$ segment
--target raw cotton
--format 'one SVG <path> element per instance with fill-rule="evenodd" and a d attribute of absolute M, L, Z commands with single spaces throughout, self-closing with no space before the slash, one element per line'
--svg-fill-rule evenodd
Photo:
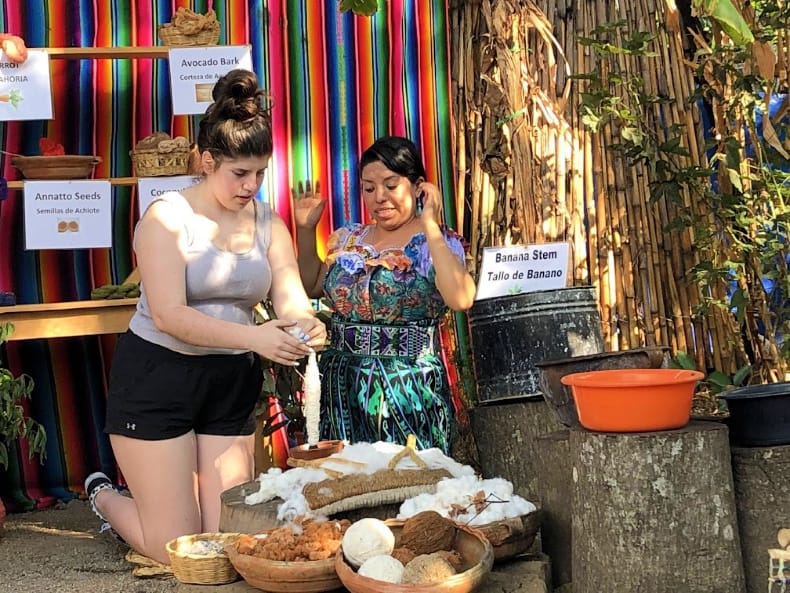
<path fill-rule="evenodd" d="M 268 501 L 279 497 L 283 502 L 278 508 L 277 520 L 290 520 L 299 515 L 313 515 L 303 492 L 306 484 L 321 482 L 331 477 L 324 469 L 333 470 L 346 476 L 359 473 L 372 474 L 381 470 L 387 470 L 389 462 L 404 446 L 379 441 L 375 443 L 359 443 L 348 445 L 340 452 L 325 459 L 320 469 L 296 467 L 284 472 L 278 468 L 273 468 L 258 476 L 259 490 L 246 496 L 245 503 L 251 505 Z M 474 477 L 474 470 L 469 466 L 463 465 L 442 453 L 439 449 L 434 448 L 417 452 L 430 469 L 445 469 L 452 477 L 467 476 Z M 411 459 L 405 459 L 399 465 L 399 470 L 420 469 Z"/>
<path fill-rule="evenodd" d="M 296 516 L 308 514 L 309 509 L 308 504 L 302 492 L 304 485 L 308 483 L 317 482 L 327 478 L 327 474 L 321 470 L 304 468 L 295 468 L 285 472 L 278 468 L 270 468 L 267 473 L 261 473 L 257 479 L 259 483 L 259 490 L 246 496 L 244 500 L 245 504 L 253 505 L 279 498 L 285 501 L 278 509 L 277 520 L 293 520 Z"/>
<path fill-rule="evenodd" d="M 315 351 L 311 351 L 309 355 L 303 383 L 304 397 L 304 412 L 307 437 L 307 444 L 312 447 L 317 445 L 319 440 L 320 406 L 321 386 L 320 375 L 317 362 L 317 357 Z"/>
<path fill-rule="evenodd" d="M 513 493 L 513 484 L 502 478 L 482 479 L 476 476 L 463 476 L 456 478 L 443 479 L 438 483 L 435 493 L 426 493 L 420 494 L 403 502 L 399 510 L 398 519 L 407 519 L 423 511 L 433 510 L 446 517 L 450 517 L 463 524 L 482 525 L 508 518 L 517 517 L 536 510 L 536 505 Z"/>

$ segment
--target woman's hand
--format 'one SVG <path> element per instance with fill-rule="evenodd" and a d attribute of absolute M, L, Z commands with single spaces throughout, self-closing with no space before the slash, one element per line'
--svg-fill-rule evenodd
<path fill-rule="evenodd" d="M 18 63 L 22 63 L 27 59 L 28 51 L 23 39 L 15 35 L 7 34 L 0 34 L 0 47 L 11 62 Z"/>
<path fill-rule="evenodd" d="M 296 320 L 296 326 L 301 333 L 300 337 L 306 345 L 315 350 L 321 350 L 325 345 L 327 338 L 327 332 L 324 323 L 316 317 L 310 317 Z"/>
<path fill-rule="evenodd" d="M 295 321 L 291 321 L 275 319 L 265 322 L 255 328 L 255 341 L 251 349 L 263 357 L 278 363 L 290 366 L 296 366 L 300 360 L 310 353 L 311 347 L 302 339 L 300 334 L 301 330 Z M 291 328 L 297 328 L 296 335 L 292 335 Z M 308 332 L 311 342 L 312 334 Z"/>
<path fill-rule="evenodd" d="M 297 190 L 292 190 L 294 207 L 293 205 L 294 220 L 297 227 L 314 229 L 317 225 L 324 211 L 327 200 L 320 195 L 320 183 L 316 182 L 314 192 L 310 181 L 308 180 L 305 187 L 300 180 Z"/>
<path fill-rule="evenodd" d="M 423 229 L 427 229 L 429 225 L 433 223 L 437 225 L 443 223 L 443 208 L 441 192 L 437 186 L 430 182 L 424 181 L 417 186 L 417 195 L 422 195 L 422 213 L 417 217 L 422 223 Z"/>

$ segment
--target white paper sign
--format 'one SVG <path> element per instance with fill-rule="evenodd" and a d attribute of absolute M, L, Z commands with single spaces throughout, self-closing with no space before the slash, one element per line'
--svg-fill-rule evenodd
<path fill-rule="evenodd" d="M 476 296 L 476 300 L 501 296 L 561 288 L 566 287 L 569 252 L 569 245 L 563 242 L 522 246 L 492 247 L 484 248 Z"/>
<path fill-rule="evenodd" d="M 19 64 L 10 61 L 4 53 L 0 50 L 0 121 L 25 120 L 48 120 L 53 118 L 52 96 L 50 78 L 50 61 L 49 54 L 43 50 L 29 50 L 27 60 Z"/>
<path fill-rule="evenodd" d="M 198 183 L 201 179 L 201 176 L 180 175 L 178 176 L 170 176 L 138 178 L 138 200 L 139 214 L 141 217 L 148 207 L 156 198 L 169 191 L 180 191 Z"/>
<path fill-rule="evenodd" d="M 212 101 L 211 93 L 217 80 L 231 70 L 239 68 L 249 70 L 253 68 L 250 46 L 208 46 L 204 47 L 175 48 L 169 49 L 169 65 L 173 110 L 173 114 L 203 114 Z"/>
<path fill-rule="evenodd" d="M 25 250 L 54 249 L 104 248 L 112 246 L 112 204 L 111 183 L 106 180 L 78 180 L 58 181 L 24 181 L 24 194 Z"/>

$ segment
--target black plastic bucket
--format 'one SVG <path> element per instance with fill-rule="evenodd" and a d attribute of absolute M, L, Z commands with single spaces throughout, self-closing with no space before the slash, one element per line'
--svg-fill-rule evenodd
<path fill-rule="evenodd" d="M 733 444 L 744 447 L 773 446 L 790 445 L 790 382 L 748 386 L 723 393 L 719 396 L 727 402 L 730 415 L 729 424 L 730 434 Z"/>
<path fill-rule="evenodd" d="M 541 395 L 537 363 L 545 359 L 595 354 L 603 351 L 600 313 L 597 307 L 594 287 L 574 287 L 526 293 L 476 301 L 468 314 L 479 403 L 527 395 Z"/>

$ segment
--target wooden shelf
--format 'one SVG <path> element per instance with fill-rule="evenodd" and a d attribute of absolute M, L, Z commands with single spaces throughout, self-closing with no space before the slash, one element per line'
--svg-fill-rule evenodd
<path fill-rule="evenodd" d="M 0 322 L 13 324 L 15 328 L 10 340 L 71 337 L 125 332 L 137 306 L 138 298 L 80 301 L 0 307 Z"/>
<path fill-rule="evenodd" d="M 161 46 L 150 46 L 146 47 L 74 47 L 52 48 L 28 48 L 31 49 L 43 49 L 47 51 L 52 59 L 69 59 L 73 60 L 88 59 L 127 59 L 150 58 L 155 59 L 168 57 L 169 47 Z"/>
<path fill-rule="evenodd" d="M 94 300 L 0 307 L 0 322 L 13 324 L 15 328 L 10 340 L 42 339 L 120 333 L 126 331 L 130 320 L 136 309 L 138 298 L 125 299 Z M 145 47 L 62 47 L 28 48 L 46 50 L 51 59 L 82 60 L 111 59 L 166 59 L 170 48 L 165 46 L 149 46 Z M 131 186 L 137 184 L 137 177 L 106 178 L 114 186 Z M 24 180 L 8 181 L 8 189 L 24 189 Z"/>
<path fill-rule="evenodd" d="M 27 48 L 47 51 L 50 57 L 54 59 L 80 60 L 109 59 L 138 59 L 142 58 L 161 59 L 168 59 L 169 46 L 130 46 L 128 47 L 59 47 Z M 119 177 L 108 179 L 113 186 L 131 186 L 137 184 L 137 177 Z M 8 181 L 8 188 L 14 190 L 23 189 L 25 180 Z"/>
<path fill-rule="evenodd" d="M 79 181 L 102 180 L 108 180 L 114 186 L 127 186 L 136 185 L 137 181 L 137 177 L 120 177 L 118 178 L 113 178 L 105 179 L 101 178 L 95 179 L 84 179 L 56 180 L 60 182 L 67 181 Z M 8 182 L 8 189 L 23 189 L 24 180 L 13 180 Z M 46 181 L 44 180 L 27 180 L 30 181 Z"/>

